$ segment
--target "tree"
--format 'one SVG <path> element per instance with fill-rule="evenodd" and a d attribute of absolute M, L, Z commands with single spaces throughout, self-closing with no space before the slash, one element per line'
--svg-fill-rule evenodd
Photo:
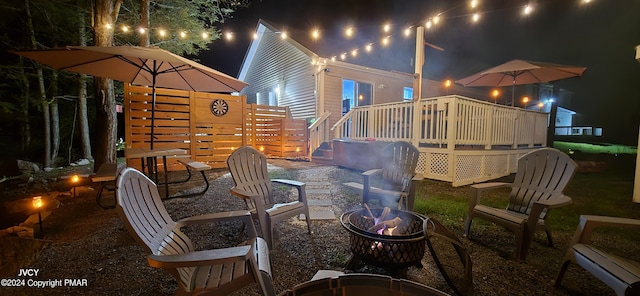
<path fill-rule="evenodd" d="M 14 50 L 27 48 L 34 49 L 50 48 L 59 45 L 82 45 L 87 44 L 101 46 L 126 45 L 138 45 L 143 36 L 153 46 L 158 46 L 181 55 L 194 55 L 207 48 L 207 44 L 219 38 L 220 32 L 215 26 L 225 20 L 236 9 L 246 5 L 246 0 L 165 0 L 159 1 L 139 0 L 29 0 L 16 6 L 17 0 L 0 0 L 0 17 L 9 22 L 0 24 L 4 34 L 0 34 L 0 46 Z M 56 116 L 56 98 L 70 94 L 78 94 L 77 108 L 83 154 L 88 159 L 94 158 L 96 168 L 105 162 L 115 162 L 117 137 L 116 100 L 113 80 L 94 77 L 93 89 L 95 106 L 95 117 L 87 115 L 87 111 L 93 102 L 86 103 L 86 94 L 89 88 L 85 82 L 85 76 L 63 72 L 53 74 L 52 70 L 39 64 L 8 53 L 3 50 L 0 55 L 6 55 L 7 59 L 0 59 L 4 71 L 0 71 L 0 116 L 3 123 L 8 122 L 21 128 L 0 127 L 2 131 L 12 130 L 12 136 L 20 134 L 24 154 L 34 151 L 45 154 L 43 164 L 51 167 L 52 153 L 58 142 L 50 136 L 57 134 L 57 129 L 51 129 L 51 123 L 60 120 L 60 129 L 70 125 L 72 116 L 67 116 L 65 104 L 60 103 L 60 117 Z M 148 9 L 148 29 L 142 37 L 133 29 L 127 33 L 122 30 L 122 26 L 135 26 L 143 21 L 142 10 L 145 4 Z M 92 34 L 85 35 L 83 20 L 91 20 L 87 22 Z M 171 33 L 163 37 L 158 34 L 160 26 Z M 59 134 L 62 142 L 67 134 L 63 132 Z M 19 145 L 2 144 L 2 148 L 11 147 Z M 201 34 L 206 31 L 205 39 Z"/>
<path fill-rule="evenodd" d="M 220 31 L 213 26 L 217 23 L 222 22 L 234 12 L 236 8 L 246 6 L 249 1 L 243 0 L 218 1 L 202 0 L 192 0 L 187 2 L 180 0 L 169 0 L 160 2 L 153 2 L 149 9 L 151 25 L 162 24 L 164 29 L 148 28 L 145 32 L 152 45 L 161 47 L 177 54 L 195 54 L 204 49 L 206 45 L 220 36 Z M 96 169 L 104 162 L 115 162 L 117 133 L 115 106 L 116 104 L 112 80 L 96 77 L 94 81 L 96 103 L 98 138 L 94 152 Z M 120 9 L 124 2 L 120 0 L 93 0 L 92 5 L 92 27 L 94 35 L 94 44 L 98 46 L 112 46 L 116 40 L 118 45 L 127 44 L 139 44 L 142 38 L 124 32 L 116 34 L 115 24 L 119 17 Z M 122 18 L 122 24 L 140 24 L 144 17 L 141 10 L 145 8 L 145 0 L 126 2 L 127 9 Z M 187 32 L 192 35 L 196 32 L 206 32 L 206 36 L 185 38 L 180 32 Z M 162 30 L 175 33 L 171 36 L 161 35 Z"/>

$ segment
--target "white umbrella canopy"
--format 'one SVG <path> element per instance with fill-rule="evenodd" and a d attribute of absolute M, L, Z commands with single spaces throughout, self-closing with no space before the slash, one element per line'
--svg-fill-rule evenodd
<path fill-rule="evenodd" d="M 12 53 L 23 56 L 58 70 L 63 70 L 116 80 L 124 82 L 152 87 L 152 106 L 150 146 L 153 150 L 156 91 L 157 87 L 206 92 L 227 93 L 238 92 L 249 84 L 228 75 L 162 49 L 154 47 L 118 46 L 109 47 L 87 46 L 67 46 L 69 47 L 40 50 L 11 51 Z"/>
<path fill-rule="evenodd" d="M 581 67 L 540 62 L 521 60 L 516 59 L 461 79 L 454 82 L 466 86 L 477 87 L 481 86 L 496 87 L 511 86 L 515 88 L 515 85 L 522 85 L 549 82 L 568 78 L 581 76 L 587 67 Z M 512 92 L 512 104 L 514 103 L 513 99 L 514 88 Z"/>

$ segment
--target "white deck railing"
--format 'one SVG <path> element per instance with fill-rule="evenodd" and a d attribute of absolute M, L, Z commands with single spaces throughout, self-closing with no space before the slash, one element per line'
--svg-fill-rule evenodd
<path fill-rule="evenodd" d="M 439 147 L 481 146 L 488 150 L 499 146 L 515 148 L 545 145 L 546 141 L 548 114 L 540 112 L 499 105 L 460 96 L 447 96 L 445 97 L 428 98 L 413 102 L 401 102 L 355 107 L 335 124 L 332 129 L 336 138 L 349 138 L 357 140 L 374 139 L 380 141 L 408 141 L 420 146 Z"/>
<path fill-rule="evenodd" d="M 325 112 L 308 127 L 309 131 L 309 145 L 310 147 L 308 156 L 311 157 L 312 152 L 320 146 L 324 142 L 330 142 L 332 139 L 330 134 L 330 130 L 329 123 L 328 119 L 332 112 Z"/>
<path fill-rule="evenodd" d="M 452 182 L 454 186 L 487 180 L 507 175 L 515 171 L 516 161 L 519 156 L 533 149 L 546 146 L 548 114 L 535 111 L 494 104 L 465 97 L 452 95 L 443 97 L 427 98 L 417 101 L 391 103 L 356 107 L 351 110 L 333 126 L 334 138 L 349 138 L 355 140 L 398 141 L 409 141 L 421 150 L 421 161 L 419 168 L 425 177 Z"/>

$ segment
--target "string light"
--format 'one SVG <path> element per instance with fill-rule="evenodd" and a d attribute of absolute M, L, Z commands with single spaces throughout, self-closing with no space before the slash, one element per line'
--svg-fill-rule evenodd
<path fill-rule="evenodd" d="M 480 5 L 480 1 L 476 0 L 469 0 L 468 5 L 471 10 L 470 13 L 462 15 L 450 15 L 451 9 L 440 12 L 434 15 L 422 23 L 426 29 L 431 29 L 442 24 L 443 21 L 462 17 L 470 17 L 472 23 L 478 23 L 484 12 L 477 11 Z M 387 22 L 380 26 L 385 35 L 381 38 L 379 42 L 369 43 L 359 48 L 352 49 L 336 56 L 331 57 L 331 61 L 335 61 L 338 56 L 344 61 L 348 54 L 356 58 L 358 51 L 362 50 L 368 53 L 372 51 L 375 44 L 380 44 L 382 48 L 388 46 L 394 33 L 392 31 L 392 24 Z M 532 4 L 528 4 L 523 7 L 519 5 L 501 9 L 499 10 L 511 10 L 516 9 L 521 10 L 522 15 L 530 15 L 534 8 Z M 344 36 L 350 39 L 354 37 L 357 29 L 356 27 L 350 25 L 344 29 Z M 322 38 L 320 28 L 313 28 L 310 32 L 310 38 L 314 40 L 318 40 Z M 223 40 L 231 41 L 235 39 L 237 34 L 232 31 L 223 32 Z M 415 24 L 403 29 L 399 32 L 405 36 L 411 36 Z M 162 29 L 158 29 L 153 31 L 163 38 L 171 35 L 169 31 Z M 183 30 L 176 32 L 175 36 L 185 39 L 189 36 L 189 32 Z M 144 34 L 151 33 L 150 28 L 139 27 L 136 31 L 140 34 Z M 120 24 L 121 32 L 126 33 L 131 32 L 130 27 L 125 24 Z M 288 38 L 288 34 L 285 31 L 277 32 L 283 40 Z M 201 33 L 202 39 L 210 39 L 210 35 L 207 31 Z M 258 32 L 253 32 L 249 34 L 254 40 L 258 38 Z M 580 4 L 590 4 L 593 0 L 581 0 Z M 112 24 L 106 24 L 106 28 L 112 28 Z"/>
<path fill-rule="evenodd" d="M 347 38 L 351 38 L 354 34 L 354 29 L 353 27 L 349 27 L 345 29 L 345 35 Z"/>
<path fill-rule="evenodd" d="M 320 37 L 320 31 L 318 29 L 314 29 L 312 32 L 312 34 L 311 34 L 313 39 L 319 39 Z"/>
<path fill-rule="evenodd" d="M 412 27 L 409 27 L 404 30 L 404 35 L 408 37 L 409 36 L 410 36 L 412 31 L 411 28 Z"/>
<path fill-rule="evenodd" d="M 437 15 L 433 18 L 433 22 L 435 26 L 436 25 L 440 22 L 440 16 L 439 14 Z"/>
<path fill-rule="evenodd" d="M 473 22 L 478 22 L 480 18 L 480 17 L 479 13 L 474 13 L 472 17 Z"/>
<path fill-rule="evenodd" d="M 381 42 L 382 42 L 383 47 L 384 46 L 387 46 L 389 44 L 390 40 L 389 41 L 390 37 L 386 36 L 388 37 L 384 37 Z"/>
<path fill-rule="evenodd" d="M 371 52 L 373 45 L 370 43 L 366 45 L 365 48 L 366 52 Z"/>

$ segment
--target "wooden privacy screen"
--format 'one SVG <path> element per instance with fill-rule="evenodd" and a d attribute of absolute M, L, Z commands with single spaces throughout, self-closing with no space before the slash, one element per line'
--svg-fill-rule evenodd
<path fill-rule="evenodd" d="M 238 96 L 156 88 L 156 95 L 154 141 L 154 148 L 177 148 L 186 149 L 191 159 L 206 163 L 215 168 L 226 168 L 226 160 L 233 150 L 244 145 L 250 145 L 271 157 L 296 158 L 308 155 L 308 131 L 306 121 L 301 119 L 292 119 L 288 108 L 284 107 L 247 104 L 245 96 Z M 150 148 L 152 88 L 125 84 L 124 92 L 125 137 L 126 147 L 137 148 Z M 181 170 L 185 167 L 168 158 L 168 170 Z M 127 165 L 140 167 L 140 159 L 127 159 Z"/>

